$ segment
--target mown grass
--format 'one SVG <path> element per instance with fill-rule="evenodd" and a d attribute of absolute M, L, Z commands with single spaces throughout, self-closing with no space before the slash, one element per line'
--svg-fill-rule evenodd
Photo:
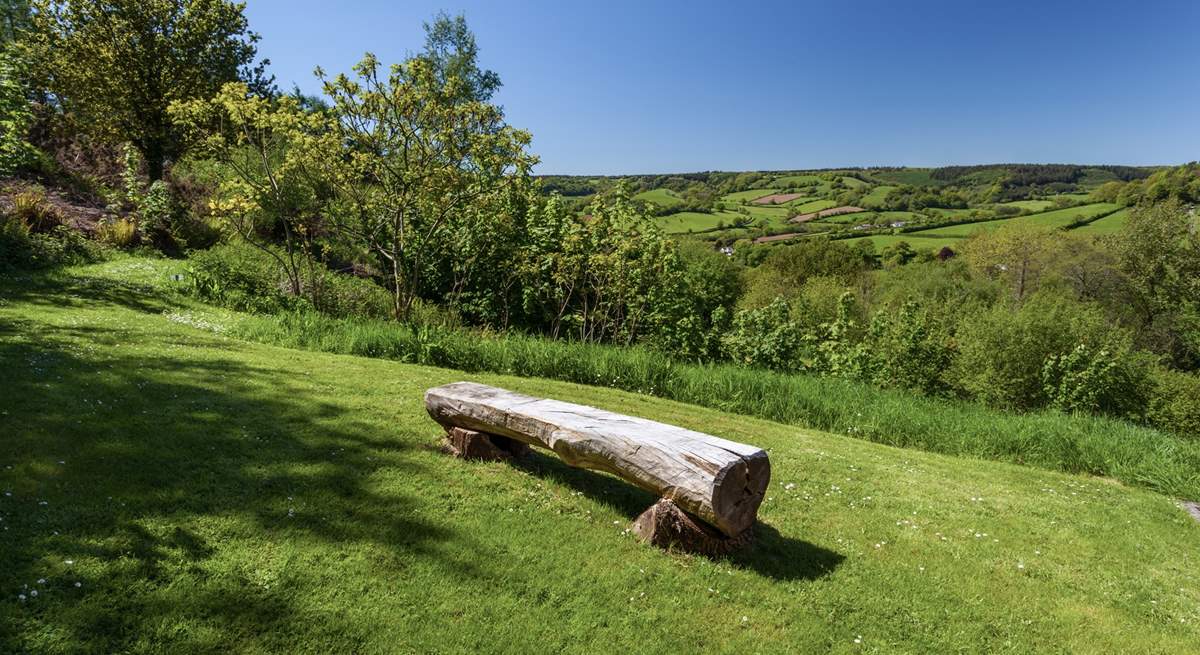
<path fill-rule="evenodd" d="M 129 279 L 152 280 L 152 266 L 119 262 L 58 277 L 0 278 L 0 346 L 6 377 L 0 405 L 4 447 L 0 471 L 0 651 L 48 653 L 337 652 L 1106 652 L 1181 653 L 1200 641 L 1200 528 L 1170 498 L 1104 480 L 894 448 L 622 391 L 273 347 L 226 336 L 237 316 L 170 299 Z M 771 454 L 773 479 L 753 548 L 730 559 L 714 560 L 669 553 L 639 544 L 627 532 L 629 522 L 654 499 L 612 477 L 570 469 L 541 454 L 518 464 L 457 462 L 435 451 L 439 431 L 423 412 L 420 395 L 430 386 L 464 378 L 658 419 L 764 447 Z M 904 417 L 877 414 L 873 400 L 835 390 L 841 401 L 865 401 L 855 426 L 876 435 Z M 744 380 L 716 375 L 727 402 L 737 405 L 757 392 Z M 1012 423 L 993 426 L 1001 440 Z"/>

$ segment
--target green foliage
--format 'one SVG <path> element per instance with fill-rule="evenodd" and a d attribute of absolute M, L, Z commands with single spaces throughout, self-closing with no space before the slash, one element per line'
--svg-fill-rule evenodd
<path fill-rule="evenodd" d="M 19 221 L 35 233 L 48 233 L 62 224 L 63 220 L 57 209 L 50 203 L 45 189 L 40 186 L 30 186 L 20 191 L 13 196 L 11 214 L 14 219 Z"/>
<path fill-rule="evenodd" d="M 1155 375 L 1155 389 L 1147 413 L 1148 422 L 1160 430 L 1196 440 L 1200 440 L 1200 379 L 1197 375 L 1168 370 L 1158 370 Z"/>
<path fill-rule="evenodd" d="M 1045 360 L 1042 372 L 1042 382 L 1049 407 L 1063 411 L 1101 413 L 1121 417 L 1138 419 L 1143 415 L 1151 392 L 1148 363 L 1131 355 L 1127 340 L 1124 344 L 1104 345 L 1099 347 L 1080 344 L 1068 353 L 1052 355 Z"/>
<path fill-rule="evenodd" d="M 873 248 L 869 243 L 848 245 L 842 241 L 832 241 L 822 238 L 800 239 L 795 245 L 776 246 L 761 264 L 752 271 L 748 280 L 746 293 L 741 302 L 744 307 L 759 307 L 770 303 L 779 296 L 792 299 L 808 278 L 823 276 L 837 277 L 847 282 L 856 275 L 871 268 L 874 264 Z"/>
<path fill-rule="evenodd" d="M 994 407 L 1022 410 L 1044 407 L 1050 404 L 1049 390 L 1067 408 L 1078 393 L 1080 402 L 1085 402 L 1091 390 L 1080 389 L 1092 358 L 1088 353 L 1097 353 L 1103 371 L 1103 360 L 1115 356 L 1128 357 L 1128 335 L 1116 330 L 1098 308 L 1077 303 L 1053 294 L 1037 294 L 1016 310 L 1000 305 L 964 318 L 957 331 L 958 355 L 954 364 L 954 380 L 961 390 Z M 1135 378 L 1125 366 L 1133 367 L 1132 362 L 1119 362 L 1107 375 L 1095 370 L 1094 384 L 1105 387 L 1096 396 L 1101 411 L 1123 414 L 1125 406 L 1112 396 L 1107 386 Z M 1085 347 L 1072 357 L 1079 345 Z M 1130 389 L 1125 393 L 1137 394 L 1138 390 Z"/>
<path fill-rule="evenodd" d="M 12 214 L 0 213 L 0 270 L 35 269 L 100 261 L 104 256 L 103 250 L 76 231 L 61 225 L 55 225 L 42 234 L 33 232 L 26 221 Z"/>
<path fill-rule="evenodd" d="M 167 113 L 170 103 L 214 96 L 224 83 L 250 77 L 262 89 L 261 68 L 252 69 L 258 36 L 248 31 L 243 5 L 225 0 L 36 0 L 32 29 L 21 45 L 34 66 L 34 75 L 85 131 L 116 143 L 133 142 L 145 160 L 151 181 L 161 179 L 165 164 L 181 156 L 191 146 L 184 133 L 173 125 Z"/>
<path fill-rule="evenodd" d="M 244 243 L 229 243 L 195 253 L 189 260 L 186 289 L 195 297 L 232 309 L 261 313 L 313 309 L 334 316 L 358 316 L 366 318 L 385 316 L 389 313 L 389 297 L 386 291 L 369 280 L 338 274 L 316 266 L 304 269 L 301 281 L 303 295 L 291 294 L 290 285 L 275 262 L 276 255 Z"/>
<path fill-rule="evenodd" d="M 870 381 L 881 387 L 906 389 L 933 396 L 946 394 L 949 386 L 944 374 L 951 364 L 955 353 L 952 339 L 948 331 L 935 315 L 915 302 L 910 301 L 904 304 L 898 313 L 880 312 L 873 318 L 863 343 L 869 360 Z"/>
<path fill-rule="evenodd" d="M 129 249 L 138 243 L 137 224 L 128 218 L 108 218 L 97 225 L 96 236 L 99 241 L 108 245 L 121 249 Z"/>
<path fill-rule="evenodd" d="M 804 335 L 799 325 L 791 319 L 791 309 L 787 301 L 777 297 L 768 306 L 738 311 L 734 316 L 731 327 L 721 340 L 724 352 L 732 361 L 745 365 L 781 371 L 793 371 L 801 367 L 800 353 L 804 343 Z"/>
<path fill-rule="evenodd" d="M 34 160 L 36 150 L 27 142 L 26 137 L 33 119 L 32 111 L 14 61 L 8 55 L 4 46 L 0 44 L 0 177 L 7 176 L 28 165 Z M 4 28 L 0 24 L 0 32 Z"/>

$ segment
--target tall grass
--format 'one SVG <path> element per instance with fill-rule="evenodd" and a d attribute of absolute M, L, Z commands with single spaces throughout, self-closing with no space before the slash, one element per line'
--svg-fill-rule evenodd
<path fill-rule="evenodd" d="M 543 378 L 626 390 L 902 447 L 1030 465 L 1069 472 L 1107 476 L 1183 498 L 1200 499 L 1200 444 L 1146 428 L 1107 418 L 1051 412 L 1008 414 L 965 402 L 916 396 L 840 379 L 776 373 L 731 365 L 701 365 L 681 363 L 655 351 L 554 341 L 519 335 L 492 336 L 457 330 L 416 327 L 381 321 L 330 318 L 309 312 L 247 317 L 235 330 L 236 335 L 250 340 L 303 349 L 380 358 L 461 370 Z"/>

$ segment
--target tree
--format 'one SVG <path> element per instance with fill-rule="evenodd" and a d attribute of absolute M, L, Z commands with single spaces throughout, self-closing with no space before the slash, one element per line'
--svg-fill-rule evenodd
<path fill-rule="evenodd" d="M 320 196 L 313 187 L 297 145 L 313 146 L 308 137 L 323 138 L 330 130 L 329 121 L 320 113 L 303 111 L 298 98 L 287 96 L 271 101 L 251 93 L 246 84 L 238 82 L 226 84 L 212 100 L 195 100 L 174 103 L 169 109 L 173 120 L 208 155 L 220 162 L 234 176 L 222 183 L 213 201 L 213 208 L 220 219 L 246 242 L 270 255 L 284 272 L 293 295 L 301 295 L 304 266 L 313 266 L 310 237 L 317 227 L 321 213 Z M 282 254 L 270 246 L 268 237 L 278 232 L 284 247 Z"/>
<path fill-rule="evenodd" d="M 444 12 L 439 12 L 433 23 L 424 23 L 426 38 L 423 52 L 418 56 L 429 64 L 438 83 L 444 87 L 455 77 L 458 81 L 456 102 L 488 102 L 502 84 L 497 73 L 480 69 L 477 62 L 478 50 L 474 36 L 462 15 L 452 17 Z"/>
<path fill-rule="evenodd" d="M 0 0 L 0 48 L 15 40 L 18 34 L 28 26 L 30 17 L 30 5 L 28 0 Z"/>
<path fill-rule="evenodd" d="M 973 269 L 987 276 L 1003 280 L 1011 289 L 1014 299 L 1019 303 L 1036 290 L 1046 269 L 1051 262 L 1051 255 L 1059 235 L 1054 231 L 1038 227 L 1013 224 L 982 232 L 971 238 L 964 248 L 965 257 Z"/>
<path fill-rule="evenodd" d="M 243 79 L 260 91 L 272 86 L 264 76 L 265 61 L 254 67 L 258 35 L 249 32 L 243 4 L 222 0 L 35 0 L 32 27 L 25 45 L 36 74 L 62 110 L 104 139 L 132 143 L 143 156 L 151 181 L 161 179 L 166 164 L 182 155 L 191 144 L 169 118 L 168 107 L 172 102 L 211 98 L 225 83 Z"/>
<path fill-rule="evenodd" d="M 526 178 L 537 159 L 525 151 L 531 135 L 504 125 L 499 107 L 477 100 L 467 100 L 470 84 L 456 74 L 447 77 L 426 57 L 418 56 L 384 70 L 377 58 L 369 54 L 354 68 L 356 79 L 341 74 L 330 80 L 317 70 L 336 119 L 331 130 L 338 145 L 334 151 L 323 145 L 303 149 L 310 156 L 306 164 L 337 196 L 337 207 L 328 217 L 338 232 L 371 256 L 388 277 L 396 318 L 406 318 L 421 288 L 430 257 L 442 251 L 452 219 L 464 216 L 485 218 L 487 214 L 468 210 L 487 204 L 504 202 L 506 184 Z"/>
<path fill-rule="evenodd" d="M 1177 365 L 1194 367 L 1200 357 L 1200 240 L 1191 211 L 1174 200 L 1153 205 L 1137 207 L 1130 212 L 1126 226 L 1107 242 L 1116 255 L 1119 268 L 1126 278 L 1131 292 L 1132 306 L 1138 317 L 1136 334 L 1141 342 L 1154 350 L 1170 355 Z"/>

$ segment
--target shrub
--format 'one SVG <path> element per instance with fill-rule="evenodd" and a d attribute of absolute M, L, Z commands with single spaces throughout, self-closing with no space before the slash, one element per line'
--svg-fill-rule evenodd
<path fill-rule="evenodd" d="M 914 302 L 908 302 L 897 313 L 879 312 L 873 319 L 865 341 L 865 350 L 870 360 L 871 382 L 882 387 L 894 387 L 918 391 L 928 395 L 941 395 L 949 389 L 943 374 L 953 360 L 954 350 L 952 341 L 945 327 L 938 322 L 935 316 Z"/>
<path fill-rule="evenodd" d="M 56 226 L 47 234 L 33 233 L 25 222 L 10 214 L 0 214 L 0 270 L 39 268 L 96 261 L 103 259 L 103 251 L 79 232 L 62 225 Z"/>
<path fill-rule="evenodd" d="M 236 310 L 266 313 L 297 308 L 306 304 L 302 299 L 291 295 L 287 291 L 287 284 L 271 256 L 245 244 L 225 244 L 194 254 L 189 261 L 188 288 L 192 294 L 202 299 Z"/>
<path fill-rule="evenodd" d="M 1123 361 L 1117 365 L 1135 370 L 1139 365 L 1130 359 L 1129 334 L 1115 330 L 1098 307 L 1043 293 L 1034 296 L 1018 310 L 1001 304 L 964 319 L 957 330 L 958 353 L 952 368 L 952 380 L 961 391 L 991 406 L 1021 410 L 1045 407 L 1051 403 L 1050 390 L 1064 407 L 1086 400 L 1092 392 L 1080 389 L 1090 384 L 1117 384 L 1111 376 L 1134 375 L 1114 369 L 1102 374 L 1102 361 L 1089 371 L 1091 353 L 1106 348 L 1108 353 L 1101 359 L 1119 356 Z M 1059 357 L 1045 379 L 1049 359 Z M 1078 354 L 1071 355 L 1080 344 L 1086 348 Z M 1100 395 L 1110 399 L 1114 389 Z M 1110 406 L 1103 411 L 1118 411 L 1118 407 Z"/>
<path fill-rule="evenodd" d="M 27 225 L 10 214 L 0 214 L 0 269 L 4 270 L 18 268 L 23 268 L 29 266 L 33 259 L 33 247 L 30 232 Z"/>
<path fill-rule="evenodd" d="M 1042 372 L 1043 387 L 1049 406 L 1062 411 L 1100 413 L 1126 418 L 1141 418 L 1150 396 L 1149 361 L 1130 352 L 1127 342 L 1095 346 L 1080 344 L 1068 353 L 1053 355 L 1046 360 Z"/>
<path fill-rule="evenodd" d="M 1162 369 L 1155 374 L 1154 391 L 1147 413 L 1147 419 L 1150 424 L 1162 430 L 1193 439 L 1200 440 L 1200 379 L 1197 375 Z"/>
<path fill-rule="evenodd" d="M 62 218 L 55 207 L 49 203 L 45 190 L 38 186 L 33 186 L 19 192 L 13 197 L 11 215 L 26 225 L 32 233 L 47 233 L 63 223 Z"/>
<path fill-rule="evenodd" d="M 318 264 L 306 269 L 301 281 L 303 296 L 291 295 L 289 284 L 276 260 L 268 253 L 244 243 L 229 243 L 194 253 L 189 260 L 188 291 L 202 299 L 237 310 L 264 313 L 312 308 L 329 315 L 341 317 L 385 317 L 391 314 L 391 294 L 370 280 L 332 272 Z"/>
<path fill-rule="evenodd" d="M 777 298 L 766 307 L 739 311 L 734 317 L 731 329 L 721 339 L 724 353 L 735 362 L 752 366 L 784 371 L 796 369 L 800 363 L 799 354 L 804 341 L 801 327 L 790 319 L 791 310 L 789 304 L 783 298 Z"/>
<path fill-rule="evenodd" d="M 96 235 L 99 241 L 111 246 L 123 249 L 129 249 L 138 242 L 137 227 L 133 220 L 125 218 L 111 218 L 103 221 L 97 226 Z"/>

